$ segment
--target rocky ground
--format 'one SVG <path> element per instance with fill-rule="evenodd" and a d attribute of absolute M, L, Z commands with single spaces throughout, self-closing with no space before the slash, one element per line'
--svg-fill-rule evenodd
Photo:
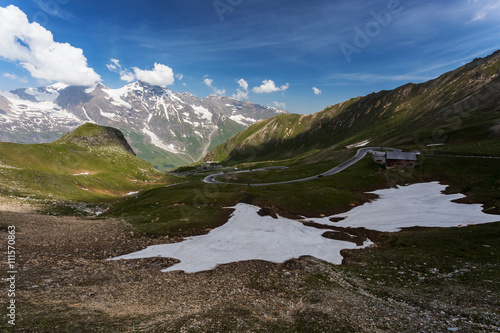
<path fill-rule="evenodd" d="M 42 215 L 25 203 L 3 198 L 0 202 L 0 250 L 5 256 L 9 226 L 16 225 L 16 265 L 18 270 L 16 292 L 16 327 L 7 324 L 7 317 L 3 305 L 0 327 L 2 331 L 33 332 L 447 332 L 489 332 L 500 331 L 498 301 L 492 300 L 489 306 L 462 305 L 462 310 L 438 297 L 432 305 L 409 286 L 400 289 L 392 295 L 383 295 L 375 290 L 363 275 L 310 257 L 293 260 L 280 264 L 255 261 L 236 263 L 221 266 L 214 270 L 192 274 L 180 272 L 162 273 L 160 269 L 171 266 L 176 260 L 159 258 L 124 261 L 107 261 L 106 259 L 141 249 L 149 245 L 173 242 L 181 239 L 138 237 L 124 221 L 110 219 L 91 219 Z M 7 281 L 0 297 L 1 304 L 8 304 Z M 1 271 L 5 273 L 8 269 L 6 260 L 2 259 Z"/>

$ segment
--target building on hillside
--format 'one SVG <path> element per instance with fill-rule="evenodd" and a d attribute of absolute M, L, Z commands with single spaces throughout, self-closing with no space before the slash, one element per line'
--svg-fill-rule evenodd
<path fill-rule="evenodd" d="M 207 163 L 201 166 L 201 170 L 206 170 L 217 169 L 221 169 L 222 167 L 222 165 L 215 164 L 211 163 Z"/>
<path fill-rule="evenodd" d="M 414 168 L 418 163 L 416 153 L 412 152 L 382 152 L 377 151 L 373 152 L 373 160 L 388 169 L 395 168 Z"/>
<path fill-rule="evenodd" d="M 417 164 L 417 154 L 413 152 L 386 152 L 386 158 L 385 165 L 387 169 L 394 168 L 414 168 Z"/>
<path fill-rule="evenodd" d="M 386 159 L 386 153 L 384 152 L 374 151 L 373 154 L 373 158 L 375 162 L 380 164 L 381 165 L 385 165 Z"/>

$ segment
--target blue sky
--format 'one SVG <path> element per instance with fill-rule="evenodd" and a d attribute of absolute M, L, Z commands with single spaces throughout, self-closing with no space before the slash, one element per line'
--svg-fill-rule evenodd
<path fill-rule="evenodd" d="M 500 0 L 454 0 L 444 1 L 384 0 L 380 1 L 338 0 L 210 0 L 118 1 L 36 0 L 8 1 L 0 0 L 0 90 L 9 90 L 21 87 L 46 85 L 55 82 L 88 85 L 98 81 L 114 89 L 138 79 L 164 85 L 177 92 L 188 91 L 203 98 L 214 92 L 266 105 L 283 107 L 292 112 L 308 114 L 351 98 L 377 91 L 394 88 L 409 82 L 423 82 L 462 65 L 477 57 L 485 56 L 500 48 Z"/>

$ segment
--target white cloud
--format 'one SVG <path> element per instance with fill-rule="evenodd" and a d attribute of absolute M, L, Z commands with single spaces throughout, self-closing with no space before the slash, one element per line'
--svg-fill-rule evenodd
<path fill-rule="evenodd" d="M 15 6 L 11 5 L 4 8 L 0 7 L 0 49 L 0 57 L 13 62 L 18 62 L 35 78 L 50 81 L 56 81 L 71 85 L 91 86 L 102 79 L 92 68 L 88 67 L 87 60 L 83 54 L 82 50 L 74 47 L 67 43 L 60 43 L 54 41 L 52 33 L 37 23 L 30 23 L 25 13 Z"/>
<path fill-rule="evenodd" d="M 275 101 L 273 102 L 276 107 L 278 108 L 285 109 L 286 107 L 286 103 L 283 102 L 283 103 Z"/>
<path fill-rule="evenodd" d="M 469 0 L 468 5 L 476 8 L 473 9 L 474 17 L 472 21 L 482 21 L 488 16 L 497 18 L 499 14 L 500 6 L 500 0 L 480 0 L 482 1 L 477 0 L 471 1 Z"/>
<path fill-rule="evenodd" d="M 323 92 L 322 91 L 316 87 L 311 88 L 313 89 L 314 93 L 314 94 L 319 95 Z"/>
<path fill-rule="evenodd" d="M 214 80 L 209 78 L 208 75 L 205 75 L 204 78 L 204 82 L 207 87 L 211 87 L 213 92 L 218 95 L 223 95 L 227 92 L 226 91 L 225 89 L 219 89 L 213 85 Z"/>
<path fill-rule="evenodd" d="M 288 90 L 287 89 L 289 88 L 289 83 L 286 84 L 281 86 L 282 87 L 277 87 L 274 82 L 275 81 L 269 80 L 264 80 L 263 82 L 262 80 L 262 85 L 258 87 L 255 87 L 251 90 L 256 93 L 269 93 Z"/>
<path fill-rule="evenodd" d="M 213 90 L 214 93 L 218 95 L 224 95 L 226 91 L 224 90 L 226 89 L 218 89 L 214 87 Z"/>
<path fill-rule="evenodd" d="M 212 87 L 213 81 L 213 79 L 205 78 L 204 81 L 205 85 L 209 87 Z"/>
<path fill-rule="evenodd" d="M 136 78 L 134 74 L 127 69 L 124 69 L 121 65 L 118 59 L 113 59 L 109 60 L 113 63 L 106 65 L 108 69 L 109 70 L 113 72 L 117 73 L 120 75 L 120 79 L 127 82 L 131 82 L 135 80 Z"/>
<path fill-rule="evenodd" d="M 173 70 L 169 67 L 163 64 L 155 63 L 153 71 L 144 70 L 134 67 L 132 68 L 137 79 L 151 85 L 164 86 L 171 85 L 174 83 L 175 79 Z"/>
<path fill-rule="evenodd" d="M 21 78 L 14 74 L 9 73 L 5 73 L 3 76 L 10 79 L 19 81 L 23 83 L 27 83 L 28 82 L 27 78 L 23 77 Z"/>
<path fill-rule="evenodd" d="M 177 74 L 175 76 L 178 80 L 182 81 L 183 79 L 183 74 L 181 73 Z"/>
<path fill-rule="evenodd" d="M 139 80 L 151 85 L 164 86 L 170 85 L 174 83 L 176 77 L 173 72 L 171 68 L 163 64 L 155 63 L 153 70 L 143 70 L 133 66 L 132 70 L 123 67 L 117 59 L 110 59 L 112 63 L 106 65 L 109 70 L 116 73 L 120 74 L 120 79 L 127 82 L 131 82 L 135 80 Z"/>
<path fill-rule="evenodd" d="M 237 82 L 240 86 L 242 88 L 247 91 L 248 91 L 249 85 L 243 78 L 237 81 Z"/>
<path fill-rule="evenodd" d="M 120 75 L 120 79 L 127 82 L 131 82 L 135 80 L 136 78 L 134 74 L 129 72 L 125 72 Z"/>
<path fill-rule="evenodd" d="M 248 91 L 249 85 L 243 78 L 237 81 L 241 89 L 237 89 L 237 93 L 232 95 L 232 98 L 235 99 L 239 100 L 248 99 L 249 89 Z"/>

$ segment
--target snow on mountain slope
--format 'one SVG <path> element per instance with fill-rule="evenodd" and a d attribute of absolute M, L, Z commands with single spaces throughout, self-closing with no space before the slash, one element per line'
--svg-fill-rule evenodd
<path fill-rule="evenodd" d="M 169 89 L 151 85 L 138 81 L 117 89 L 111 89 L 99 83 L 92 87 L 79 87 L 56 84 L 45 87 L 19 89 L 8 92 L 0 92 L 0 141 L 24 143 L 36 143 L 49 142 L 87 122 L 118 128 L 124 132 L 128 140 L 139 156 L 151 162 L 160 169 L 164 169 L 198 160 L 207 150 L 247 127 L 256 121 L 269 118 L 286 111 L 220 96 L 212 95 L 202 99 L 186 92 L 177 93 Z"/>

